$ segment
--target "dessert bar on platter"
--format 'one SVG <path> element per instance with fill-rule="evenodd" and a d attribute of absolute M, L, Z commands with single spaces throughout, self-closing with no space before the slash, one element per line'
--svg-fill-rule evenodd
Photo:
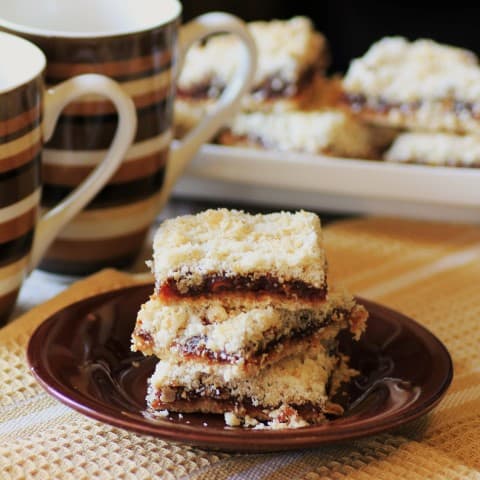
<path fill-rule="evenodd" d="M 323 74 L 329 63 L 328 47 L 324 36 L 319 32 L 315 31 L 311 21 L 305 17 L 295 17 L 288 20 L 280 20 L 249 22 L 247 26 L 255 41 L 258 51 L 258 63 L 255 80 L 250 93 L 243 98 L 242 109 L 249 111 L 282 111 L 298 108 L 309 100 L 316 74 Z M 177 85 L 177 97 L 175 105 L 175 120 L 177 129 L 181 132 L 187 131 L 194 125 L 214 106 L 217 99 L 231 80 L 236 69 L 238 54 L 241 43 L 234 35 L 215 35 L 204 42 L 198 44 L 188 51 Z"/>
<path fill-rule="evenodd" d="M 353 60 L 343 80 L 346 104 L 363 119 L 379 125 L 413 130 L 444 131 L 455 133 L 480 133 L 480 70 L 477 56 L 470 51 L 437 43 L 431 40 L 422 39 L 411 42 L 402 37 L 386 37 L 372 45 L 363 57 Z"/>
<path fill-rule="evenodd" d="M 325 109 L 316 111 L 291 111 L 279 113 L 273 113 L 255 112 L 238 114 L 219 136 L 219 143 L 229 146 L 241 146 L 281 151 L 294 151 L 350 158 L 379 159 L 386 145 L 390 143 L 392 136 L 386 134 L 387 129 L 381 130 L 362 123 L 347 113 L 337 109 Z"/>

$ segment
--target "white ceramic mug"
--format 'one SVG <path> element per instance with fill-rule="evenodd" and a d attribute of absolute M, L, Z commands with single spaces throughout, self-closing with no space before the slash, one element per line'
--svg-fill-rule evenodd
<path fill-rule="evenodd" d="M 107 75 L 118 81 L 132 97 L 137 109 L 138 127 L 134 142 L 119 170 L 89 205 L 60 234 L 47 253 L 41 267 L 52 271 L 83 274 L 108 266 L 123 267 L 132 261 L 141 249 L 151 225 L 168 198 L 174 184 L 199 147 L 213 137 L 218 130 L 237 110 L 241 98 L 251 85 L 256 63 L 255 45 L 242 20 L 224 13 L 208 13 L 180 27 L 181 4 L 176 0 L 47 0 L 0 0 L 0 27 L 29 39 L 45 51 L 48 61 L 46 75 L 47 83 L 53 85 L 79 73 L 95 72 Z M 49 207 L 69 192 L 98 162 L 110 140 L 115 124 L 111 105 L 103 99 L 91 95 L 69 106 L 62 114 L 55 134 L 45 149 L 43 206 Z M 239 57 L 236 76 L 224 92 L 215 111 L 209 115 L 181 142 L 172 146 L 173 103 L 175 95 L 175 83 L 187 50 L 192 43 L 208 35 L 221 32 L 229 32 L 239 36 L 244 47 Z"/>
<path fill-rule="evenodd" d="M 23 279 L 39 262 L 58 233 L 101 189 L 119 166 L 134 138 L 136 126 L 136 112 L 132 101 L 112 79 L 96 74 L 79 75 L 48 90 L 44 87 L 45 56 L 38 47 L 20 37 L 0 32 L 0 323 L 4 322 L 15 303 Z M 119 122 L 113 142 L 96 169 L 65 199 L 38 219 L 42 186 L 41 175 L 41 158 L 44 144 L 52 135 L 61 112 L 69 102 L 83 95 L 93 93 L 109 98 L 119 115 Z"/>

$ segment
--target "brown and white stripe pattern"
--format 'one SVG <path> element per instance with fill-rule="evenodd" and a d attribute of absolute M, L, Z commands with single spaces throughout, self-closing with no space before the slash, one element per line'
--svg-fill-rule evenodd
<path fill-rule="evenodd" d="M 40 166 L 42 144 L 41 123 L 41 108 L 43 84 L 40 76 L 27 83 L 7 92 L 0 94 L 0 324 L 4 322 L 14 305 L 25 274 L 32 243 L 40 198 Z"/>
<path fill-rule="evenodd" d="M 78 74 L 87 73 L 105 74 L 118 81 L 133 99 L 137 109 L 138 123 L 136 138 L 122 165 L 111 180 L 87 207 L 57 238 L 41 264 L 42 268 L 76 274 L 90 272 L 106 266 L 123 266 L 133 259 L 140 249 L 153 219 L 156 215 L 155 201 L 162 186 L 170 142 L 172 137 L 174 45 L 176 41 L 178 19 L 168 24 L 135 34 L 95 38 L 60 38 L 28 37 L 46 53 L 48 62 L 46 78 L 47 85 L 55 85 Z M 117 115 L 112 103 L 99 96 L 92 95 L 84 97 L 68 106 L 61 115 L 53 136 L 43 152 L 43 182 L 42 207 L 50 208 L 63 198 L 88 175 L 104 156 L 112 140 L 117 124 Z"/>

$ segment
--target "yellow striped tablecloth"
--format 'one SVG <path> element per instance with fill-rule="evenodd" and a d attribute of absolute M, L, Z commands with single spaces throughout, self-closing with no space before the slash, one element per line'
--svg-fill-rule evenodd
<path fill-rule="evenodd" d="M 427 327 L 445 343 L 453 357 L 455 373 L 452 385 L 444 399 L 430 414 L 395 431 L 359 440 L 317 449 L 275 454 L 241 455 L 208 452 L 128 432 L 87 418 L 56 401 L 38 386 L 28 370 L 25 357 L 26 344 L 34 328 L 53 312 L 74 301 L 106 290 L 132 284 L 135 280 L 128 275 L 112 270 L 106 270 L 76 283 L 55 298 L 35 308 L 0 331 L 0 479 L 151 479 L 307 479 L 480 479 L 480 226 L 421 222 L 380 218 L 341 221 L 328 226 L 325 231 L 330 277 L 342 281 L 352 292 L 385 304 L 412 317 Z"/>

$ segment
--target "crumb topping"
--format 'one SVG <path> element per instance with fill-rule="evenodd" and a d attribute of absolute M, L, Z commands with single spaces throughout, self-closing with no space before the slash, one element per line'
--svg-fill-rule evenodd
<path fill-rule="evenodd" d="M 440 44 L 428 39 L 422 39 L 411 42 L 402 37 L 386 37 L 373 44 L 364 56 L 353 61 L 344 79 L 343 86 L 348 93 L 357 93 L 389 102 L 433 101 L 446 98 L 454 98 L 465 101 L 476 102 L 480 101 L 480 70 L 476 55 L 470 51 Z"/>
<path fill-rule="evenodd" d="M 196 215 L 187 215 L 164 221 L 155 235 L 154 242 L 153 269 L 158 287 L 169 279 L 173 279 L 180 291 L 188 291 L 188 289 L 202 284 L 206 275 L 214 275 L 220 273 L 227 277 L 251 275 L 255 276 L 268 274 L 274 276 L 280 282 L 299 280 L 315 288 L 324 288 L 326 281 L 326 265 L 320 221 L 317 215 L 303 211 L 294 213 L 282 212 L 263 215 L 251 215 L 240 211 L 223 209 L 214 210 L 210 209 Z"/>

